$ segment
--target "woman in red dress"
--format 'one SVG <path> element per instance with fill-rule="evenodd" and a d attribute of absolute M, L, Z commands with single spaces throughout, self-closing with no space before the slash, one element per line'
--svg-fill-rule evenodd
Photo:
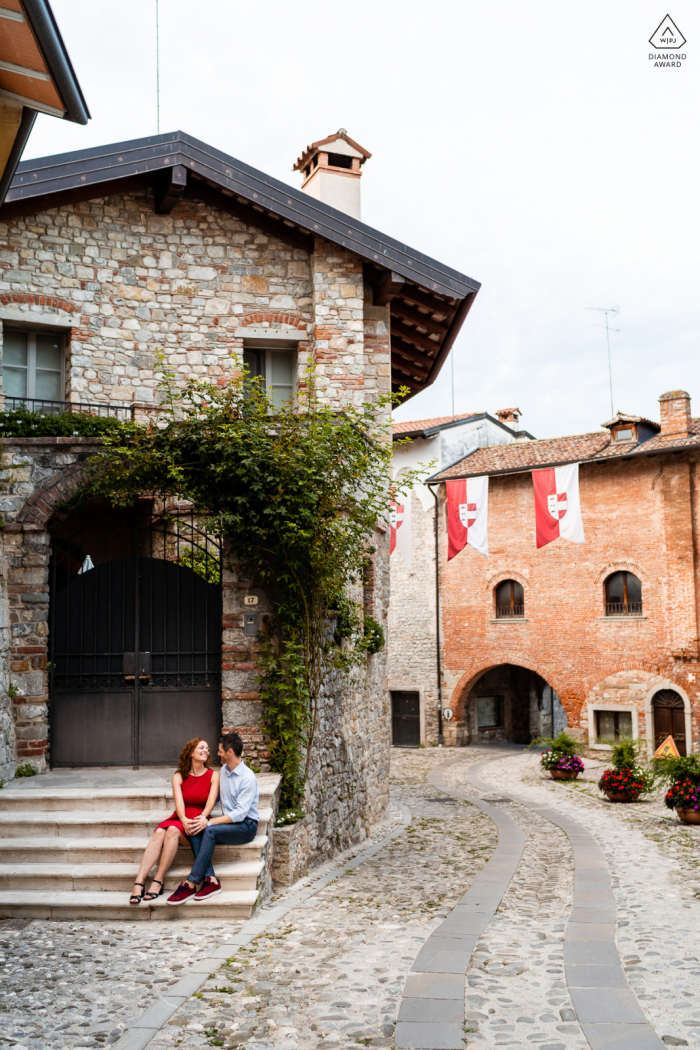
<path fill-rule="evenodd" d="M 194 738 L 185 745 L 179 757 L 177 770 L 172 778 L 175 812 L 158 826 L 144 852 L 129 904 L 152 903 L 163 891 L 163 880 L 175 857 L 179 845 L 188 843 L 190 835 L 194 835 L 207 826 L 207 819 L 217 800 L 219 792 L 219 773 L 209 768 L 210 750 L 206 741 L 201 738 Z M 158 867 L 148 893 L 144 893 L 146 876 L 157 861 Z M 160 888 L 155 890 L 156 883 Z"/>

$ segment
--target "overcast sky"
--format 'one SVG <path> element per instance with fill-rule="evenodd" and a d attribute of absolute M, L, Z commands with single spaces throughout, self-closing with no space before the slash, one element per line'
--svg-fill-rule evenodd
<path fill-rule="evenodd" d="M 362 220 L 482 282 L 482 287 L 454 349 L 456 412 L 520 406 L 523 424 L 538 437 L 592 430 L 611 416 L 603 316 L 584 308 L 620 305 L 612 340 L 614 409 L 658 418 L 658 395 L 672 388 L 688 389 L 700 416 L 700 281 L 698 103 L 700 96 L 700 2 L 674 0 L 671 9 L 648 0 L 565 2 L 561 0 L 430 0 L 256 0 L 160 0 L 160 131 L 183 130 L 293 185 L 301 181 L 290 167 L 305 145 L 342 127 L 374 155 L 363 168 Z M 144 136 L 156 132 L 155 0 L 51 0 L 93 117 L 86 128 L 40 115 L 24 158 Z M 654 68 L 648 40 L 668 11 L 687 40 L 681 68 Z M 449 361 L 435 385 L 397 410 L 398 419 L 412 419 L 452 412 Z"/>

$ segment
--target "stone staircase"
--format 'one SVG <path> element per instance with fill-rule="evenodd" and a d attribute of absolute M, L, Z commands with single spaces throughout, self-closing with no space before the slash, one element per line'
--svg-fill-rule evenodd
<path fill-rule="evenodd" d="M 246 846 L 218 846 L 213 860 L 224 891 L 206 904 L 171 907 L 164 900 L 191 869 L 193 856 L 189 847 L 181 847 L 166 878 L 164 894 L 150 905 L 129 906 L 128 900 L 142 852 L 155 827 L 175 810 L 170 787 L 145 787 L 82 789 L 35 786 L 0 789 L 0 917 L 67 919 L 98 918 L 109 920 L 182 919 L 187 908 L 187 921 L 196 916 L 244 919 L 250 917 L 262 885 L 270 836 L 267 832 L 280 779 L 276 774 L 259 774 L 258 779 L 260 795 L 258 836 Z"/>

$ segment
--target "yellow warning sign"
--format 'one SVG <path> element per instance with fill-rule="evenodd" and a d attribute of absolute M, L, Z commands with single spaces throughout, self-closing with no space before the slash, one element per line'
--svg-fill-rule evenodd
<path fill-rule="evenodd" d="M 659 757 L 663 758 L 670 757 L 680 757 L 672 735 L 669 735 L 654 753 L 654 757 Z"/>

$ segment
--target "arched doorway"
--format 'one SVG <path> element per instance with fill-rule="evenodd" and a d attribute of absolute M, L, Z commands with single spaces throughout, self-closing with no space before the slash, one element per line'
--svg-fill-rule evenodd
<path fill-rule="evenodd" d="M 464 718 L 467 724 L 469 738 L 471 743 L 508 742 L 528 744 L 537 737 L 555 735 L 568 726 L 567 718 L 556 692 L 540 675 L 529 669 L 515 664 L 502 664 L 485 672 L 472 687 L 465 703 Z"/>
<path fill-rule="evenodd" d="M 655 693 L 652 699 L 653 737 L 653 749 L 657 749 L 670 734 L 673 738 L 680 755 L 685 756 L 687 752 L 685 706 L 684 701 L 680 694 L 672 689 L 662 689 Z"/>
<path fill-rule="evenodd" d="M 189 505 L 156 512 L 151 500 L 141 500 L 136 506 L 122 509 L 94 502 L 55 527 L 52 538 L 50 589 L 50 745 L 52 766 L 139 765 L 174 764 L 185 741 L 195 736 L 205 737 L 213 748 L 221 725 L 221 548 L 217 540 L 204 531 Z"/>

